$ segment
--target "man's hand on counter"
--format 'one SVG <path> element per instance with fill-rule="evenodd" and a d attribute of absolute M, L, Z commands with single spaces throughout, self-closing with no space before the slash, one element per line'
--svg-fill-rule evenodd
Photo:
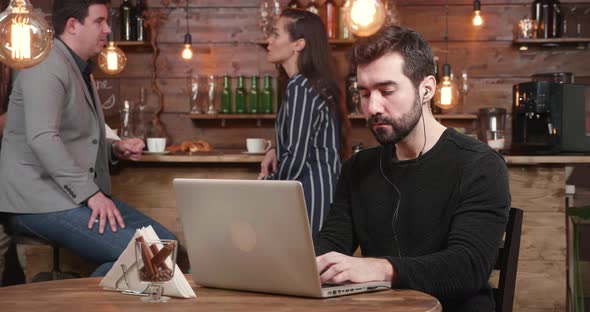
<path fill-rule="evenodd" d="M 261 170 L 258 179 L 262 179 L 262 178 L 267 176 L 273 172 L 277 171 L 278 164 L 276 154 L 276 149 L 272 148 L 267 151 L 263 160 L 261 163 Z"/>
<path fill-rule="evenodd" d="M 113 152 L 117 158 L 124 160 L 132 160 L 136 161 L 141 158 L 142 150 L 144 149 L 145 145 L 143 141 L 137 138 L 129 138 L 131 139 L 126 139 L 115 141 L 112 145 Z"/>

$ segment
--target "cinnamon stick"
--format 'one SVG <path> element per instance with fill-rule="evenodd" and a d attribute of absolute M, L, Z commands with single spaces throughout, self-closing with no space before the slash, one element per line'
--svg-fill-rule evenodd
<path fill-rule="evenodd" d="M 141 236 L 136 238 L 136 242 L 140 242 L 141 244 L 141 254 L 144 265 L 144 269 L 145 269 L 148 276 L 150 277 L 155 275 L 156 274 L 156 270 L 154 265 L 153 264 L 153 257 L 143 237 Z"/>
<path fill-rule="evenodd" d="M 153 255 L 158 254 L 159 251 L 157 246 L 155 245 L 157 244 L 151 244 L 150 247 L 149 247 Z M 170 269 L 166 264 L 164 260 L 161 265 L 161 268 L 165 270 L 170 270 Z"/>
<path fill-rule="evenodd" d="M 154 255 L 153 260 L 152 258 L 152 263 L 156 269 L 157 268 L 160 267 L 165 261 L 168 256 L 173 252 L 176 247 L 176 242 L 171 242 L 171 243 L 164 245 L 164 247 L 158 251 L 158 253 Z"/>

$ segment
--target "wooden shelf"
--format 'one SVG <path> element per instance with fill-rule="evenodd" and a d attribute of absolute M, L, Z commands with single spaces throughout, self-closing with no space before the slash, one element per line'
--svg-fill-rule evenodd
<path fill-rule="evenodd" d="M 475 114 L 434 114 L 435 119 L 442 120 L 475 120 L 477 119 L 477 115 Z M 364 120 L 366 119 L 363 115 L 359 114 L 351 114 L 350 116 L 349 114 L 349 119 L 354 120 Z"/>
<path fill-rule="evenodd" d="M 238 119 L 247 120 L 266 119 L 275 120 L 275 114 L 250 114 L 244 113 L 246 114 L 189 114 L 189 118 L 196 120 L 219 120 L 221 119 L 234 120 Z"/>
<path fill-rule="evenodd" d="M 270 120 L 274 120 L 276 116 L 275 114 L 249 114 L 189 114 L 189 118 L 195 120 L 219 120 L 223 119 L 228 120 L 257 120 L 261 119 Z M 441 120 L 445 119 L 450 120 L 477 120 L 477 114 L 436 114 L 433 116 L 437 119 Z M 360 114 L 352 114 L 347 117 L 352 120 L 365 120 L 364 116 Z"/>
<path fill-rule="evenodd" d="M 330 45 L 336 47 L 349 47 L 353 45 L 355 41 L 356 40 L 350 39 L 330 39 L 329 42 Z M 264 40 L 259 40 L 255 42 L 255 43 L 263 47 L 265 47 L 269 44 Z"/>
<path fill-rule="evenodd" d="M 570 38 L 558 38 L 536 39 L 517 39 L 513 40 L 513 44 L 527 47 L 529 46 L 538 45 L 542 47 L 555 47 L 565 45 L 577 45 L 578 48 L 586 48 L 590 43 L 590 38 L 586 37 L 574 37 Z"/>
<path fill-rule="evenodd" d="M 352 46 L 355 42 L 355 40 L 347 39 L 331 39 L 330 41 L 329 39 L 329 44 L 335 46 L 341 46 L 345 47 Z"/>
<path fill-rule="evenodd" d="M 115 41 L 116 45 L 120 47 L 144 47 L 151 48 L 151 43 L 148 41 Z"/>
<path fill-rule="evenodd" d="M 442 120 L 475 120 L 479 117 L 475 114 L 434 114 L 435 119 Z"/>

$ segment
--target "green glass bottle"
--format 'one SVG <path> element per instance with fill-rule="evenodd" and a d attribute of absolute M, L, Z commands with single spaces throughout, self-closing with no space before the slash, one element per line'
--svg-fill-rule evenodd
<path fill-rule="evenodd" d="M 248 97 L 249 104 L 248 109 L 249 109 L 249 113 L 253 114 L 257 114 L 260 113 L 260 92 L 258 88 L 258 77 L 254 75 L 253 77 L 252 75 L 252 81 L 251 86 Z"/>
<path fill-rule="evenodd" d="M 261 110 L 260 108 L 261 113 L 266 114 L 271 114 L 273 111 L 273 95 L 271 83 L 269 75 L 265 75 L 264 80 L 263 88 L 261 96 Z"/>
<path fill-rule="evenodd" d="M 229 77 L 228 75 L 224 75 L 223 90 L 222 89 L 221 100 L 221 113 L 228 114 L 232 112 L 232 100 L 231 87 Z"/>
<path fill-rule="evenodd" d="M 237 87 L 235 91 L 235 112 L 239 114 L 244 113 L 246 113 L 246 98 L 247 94 L 245 89 L 244 86 L 243 80 L 243 76 L 240 75 L 238 78 L 238 83 Z"/>

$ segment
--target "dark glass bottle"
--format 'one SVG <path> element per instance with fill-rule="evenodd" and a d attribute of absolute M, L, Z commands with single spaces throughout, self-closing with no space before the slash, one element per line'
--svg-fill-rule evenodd
<path fill-rule="evenodd" d="M 256 114 L 260 112 L 260 93 L 258 87 L 258 77 L 254 75 L 252 77 L 250 90 L 248 96 L 249 105 L 248 108 L 248 112 L 252 114 Z"/>
<path fill-rule="evenodd" d="M 355 80 L 352 85 L 351 96 L 351 103 L 353 107 L 352 111 L 356 113 L 357 114 L 362 114 L 361 99 L 360 93 L 358 87 L 358 82 Z"/>
<path fill-rule="evenodd" d="M 353 72 L 348 75 L 345 84 L 346 102 L 346 106 L 349 112 L 352 113 L 357 113 L 354 106 L 353 99 L 354 83 L 357 82 L 356 77 L 356 73 Z"/>
<path fill-rule="evenodd" d="M 221 113 L 225 113 L 228 114 L 232 112 L 232 100 L 231 87 L 229 77 L 228 75 L 225 75 L 223 79 L 224 79 L 223 88 L 221 96 Z"/>
<path fill-rule="evenodd" d="M 263 88 L 261 98 L 261 113 L 267 114 L 271 114 L 273 111 L 272 107 L 273 99 L 273 94 L 272 87 L 269 75 L 265 75 L 264 80 Z"/>
<path fill-rule="evenodd" d="M 135 40 L 140 41 L 148 41 L 147 34 L 147 29 L 145 28 L 143 15 L 146 9 L 145 6 L 145 2 L 142 0 L 136 0 L 136 4 L 134 12 L 133 17 L 134 28 L 136 36 L 135 35 Z"/>
<path fill-rule="evenodd" d="M 542 0 L 534 0 L 532 6 L 532 13 L 531 17 L 534 21 L 535 25 L 535 27 L 538 27 L 540 20 L 541 22 L 542 8 Z M 535 34 L 535 38 L 537 35 L 538 34 Z"/>
<path fill-rule="evenodd" d="M 131 41 L 135 38 L 134 34 L 133 29 L 132 15 L 134 10 L 133 6 L 130 0 L 124 0 L 120 7 L 120 24 L 121 36 L 120 41 Z"/>
<path fill-rule="evenodd" d="M 549 21 L 550 11 L 549 0 L 541 0 L 541 9 L 539 14 L 539 18 L 537 22 L 537 38 L 549 38 Z"/>
<path fill-rule="evenodd" d="M 561 3 L 557 0 L 550 0 L 551 11 L 550 24 L 549 37 L 553 38 L 557 38 L 562 37 L 562 26 L 563 24 L 562 20 Z"/>
<path fill-rule="evenodd" d="M 238 83 L 237 87 L 235 91 L 235 112 L 238 113 L 245 113 L 246 111 L 246 91 L 244 87 L 243 80 L 243 76 L 240 75 L 238 78 Z"/>

